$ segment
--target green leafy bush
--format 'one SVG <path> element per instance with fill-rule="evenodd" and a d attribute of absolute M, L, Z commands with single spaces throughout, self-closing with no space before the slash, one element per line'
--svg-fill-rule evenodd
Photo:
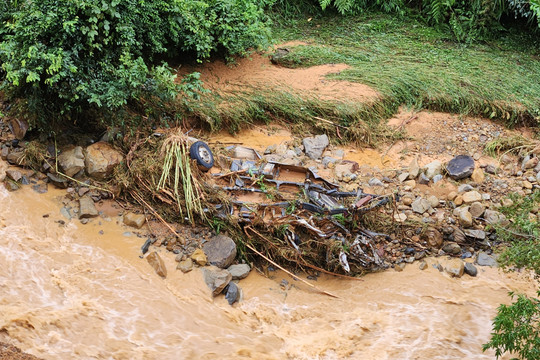
<path fill-rule="evenodd" d="M 497 359 L 506 352 L 516 353 L 519 359 L 528 360 L 533 360 L 540 359 L 540 299 L 530 298 L 520 294 L 516 295 L 511 292 L 510 295 L 513 299 L 517 297 L 517 301 L 509 305 L 500 305 L 498 309 L 498 313 L 494 319 L 492 336 L 490 341 L 483 346 L 483 351 L 494 348 Z M 540 298 L 540 291 L 538 295 Z"/>
<path fill-rule="evenodd" d="M 260 1 L 251 0 L 36 0 L 8 0 L 0 10 L 9 10 L 2 15 L 0 57 L 5 76 L 3 87 L 9 97 L 22 99 L 24 108 L 30 110 L 39 126 L 43 127 L 56 120 L 85 121 L 89 118 L 106 117 L 117 113 L 131 103 L 147 98 L 158 98 L 164 101 L 173 100 L 181 89 L 167 65 L 159 63 L 158 59 L 175 58 L 188 52 L 200 59 L 208 58 L 213 52 L 220 51 L 229 56 L 245 54 L 246 49 L 264 44 L 269 35 Z"/>
<path fill-rule="evenodd" d="M 537 23 L 540 18 L 540 0 L 415 0 L 411 1 L 399 0 L 318 0 L 322 9 L 333 8 L 342 14 L 351 14 L 358 13 L 367 9 L 374 8 L 387 12 L 402 14 L 408 9 L 416 9 L 428 23 L 448 28 L 455 36 L 458 41 L 468 41 L 484 37 L 495 29 L 500 28 L 499 22 L 502 16 L 506 14 L 515 16 L 517 18 L 526 18 L 529 23 Z"/>

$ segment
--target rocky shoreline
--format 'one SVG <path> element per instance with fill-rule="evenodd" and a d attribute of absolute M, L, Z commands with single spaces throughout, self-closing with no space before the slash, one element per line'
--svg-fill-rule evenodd
<path fill-rule="evenodd" d="M 429 136 L 419 141 L 415 151 L 408 151 L 406 161 L 403 157 L 390 168 L 378 168 L 347 159 L 345 149 L 331 145 L 327 135 L 292 139 L 267 147 L 264 151 L 264 160 L 306 167 L 339 184 L 343 190 L 349 191 L 361 188 L 374 194 L 393 193 L 396 202 L 391 214 L 396 223 L 415 224 L 417 231 L 403 234 L 388 234 L 392 240 L 385 249 L 386 265 L 400 271 L 408 264 L 417 262 L 421 270 L 427 267 L 424 257 L 433 255 L 441 257 L 441 261 L 433 265 L 451 276 L 460 277 L 464 274 L 475 277 L 478 272 L 475 266 L 497 266 L 496 255 L 493 251 L 499 242 L 493 227 L 507 225 L 508 221 L 498 209 L 512 205 L 512 200 L 506 196 L 511 192 L 524 196 L 540 189 L 540 145 L 532 146 L 519 154 L 504 154 L 497 159 L 486 157 L 482 152 L 488 140 L 504 133 L 486 121 L 491 132 L 480 131 L 480 135 L 464 141 L 460 135 L 451 135 L 460 139 L 460 146 L 449 150 L 444 136 L 438 141 L 440 160 L 436 156 L 437 150 L 425 151 L 425 144 L 438 144 Z M 42 161 L 41 173 L 19 168 L 27 162 L 25 144 L 8 135 L 5 127 L 1 146 L 0 179 L 9 191 L 15 191 L 22 185 L 30 185 L 38 193 L 46 192 L 49 185 L 67 190 L 61 212 L 67 220 L 77 219 L 82 224 L 110 217 L 95 207 L 114 196 L 115 184 L 105 187 L 103 181 L 110 178 L 116 166 L 124 161 L 124 155 L 103 140 L 85 147 L 70 145 L 57 154 L 53 147 L 45 157 L 56 161 Z M 139 208 L 126 204 L 122 210 L 113 203 L 113 207 L 126 226 L 134 229 L 144 241 L 142 253 L 159 276 L 166 277 L 167 271 L 155 248 L 162 246 L 175 253 L 179 271 L 188 272 L 195 267 L 201 267 L 207 284 L 214 296 L 223 293 L 231 305 L 241 297 L 241 292 L 236 283 L 250 272 L 250 265 L 244 263 L 234 264 L 237 251 L 234 241 L 207 228 L 176 227 L 177 237 L 173 236 L 152 220 L 152 232 L 139 230 L 149 221 L 149 215 Z M 529 214 L 532 221 L 540 221 L 540 212 L 536 208 Z"/>

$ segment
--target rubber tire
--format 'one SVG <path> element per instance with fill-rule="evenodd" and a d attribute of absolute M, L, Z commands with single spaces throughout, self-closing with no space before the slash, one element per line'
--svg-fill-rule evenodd
<path fill-rule="evenodd" d="M 201 141 L 197 141 L 191 145 L 189 152 L 190 154 L 190 158 L 196 160 L 198 165 L 201 170 L 206 172 L 211 169 L 214 165 L 214 157 L 212 152 L 209 147 L 205 142 Z M 199 149 L 202 147 L 209 153 L 210 157 L 210 161 L 206 161 L 202 159 L 199 153 Z"/>

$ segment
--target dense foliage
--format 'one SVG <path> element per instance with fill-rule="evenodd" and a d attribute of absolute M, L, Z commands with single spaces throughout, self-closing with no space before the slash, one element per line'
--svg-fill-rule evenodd
<path fill-rule="evenodd" d="M 376 8 L 383 11 L 403 14 L 407 8 L 418 9 L 425 20 L 431 24 L 446 27 L 453 32 L 457 40 L 461 41 L 475 39 L 484 36 L 497 27 L 502 16 L 507 15 L 524 19 L 529 23 L 538 23 L 540 16 L 540 0 L 318 0 L 322 9 L 335 8 L 340 14 L 354 14 L 369 8 Z"/>
<path fill-rule="evenodd" d="M 515 302 L 510 305 L 501 305 L 498 309 L 498 313 L 494 320 L 492 337 L 490 341 L 484 345 L 483 350 L 494 349 L 497 359 L 506 352 L 515 353 L 519 359 L 528 360 L 535 360 L 540 358 L 540 299 L 530 298 L 523 295 L 517 295 L 510 293 L 512 298 L 518 298 Z M 540 291 L 538 295 L 540 298 Z"/>
<path fill-rule="evenodd" d="M 167 66 L 159 63 L 159 59 L 177 57 L 187 51 L 199 59 L 208 58 L 212 52 L 221 51 L 227 55 L 243 55 L 247 49 L 264 44 L 269 34 L 260 2 L 252 0 L 25 0 L 9 0 L 0 5 L 2 23 L 0 27 L 0 59 L 5 76 L 3 87 L 12 98 L 24 99 L 26 109 L 36 116 L 42 126 L 55 119 L 76 121 L 88 117 L 104 116 L 144 98 L 155 97 L 165 100 L 174 98 L 182 88 L 175 84 L 174 77 Z"/>

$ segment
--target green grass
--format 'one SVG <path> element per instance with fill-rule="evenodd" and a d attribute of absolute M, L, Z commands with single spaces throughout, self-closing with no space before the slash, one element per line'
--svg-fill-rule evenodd
<path fill-rule="evenodd" d="M 510 126 L 521 123 L 540 125 L 540 39 L 531 35 L 514 35 L 509 33 L 495 42 L 465 45 L 453 42 L 450 35 L 406 17 L 400 18 L 385 14 L 366 13 L 355 17 L 331 16 L 320 16 L 309 21 L 307 16 L 284 20 L 275 19 L 274 32 L 277 43 L 294 40 L 307 41 L 309 45 L 292 47 L 291 53 L 282 59 L 281 64 L 290 67 L 305 67 L 333 63 L 346 63 L 352 67 L 330 77 L 366 84 L 378 90 L 384 97 L 383 101 L 392 108 L 401 105 L 502 119 Z"/>

